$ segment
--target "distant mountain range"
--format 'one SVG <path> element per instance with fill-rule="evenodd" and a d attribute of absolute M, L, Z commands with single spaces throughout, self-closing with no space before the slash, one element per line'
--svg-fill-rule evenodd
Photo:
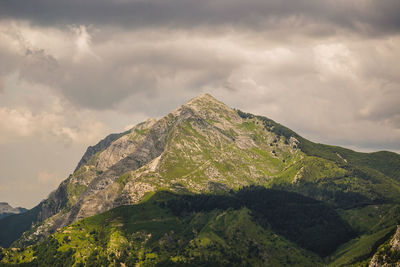
<path fill-rule="evenodd" d="M 289 266 L 344 266 L 352 264 L 378 266 L 398 261 L 396 251 L 400 251 L 395 233 L 400 220 L 400 155 L 390 152 L 361 153 L 339 147 L 314 143 L 270 119 L 230 108 L 207 93 L 191 100 L 161 119 L 150 119 L 123 133 L 110 135 L 86 151 L 74 172 L 45 200 L 25 213 L 9 216 L 0 220 L 0 246 L 20 248 L 1 249 L 0 262 L 44 266 Z"/>
<path fill-rule="evenodd" d="M 20 207 L 14 208 L 11 206 L 6 202 L 0 202 L 0 219 L 6 217 L 10 215 L 22 213 L 26 211 L 27 211 L 27 209 Z"/>

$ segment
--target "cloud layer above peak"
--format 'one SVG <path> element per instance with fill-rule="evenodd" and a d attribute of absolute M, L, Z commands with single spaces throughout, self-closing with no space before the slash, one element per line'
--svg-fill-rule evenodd
<path fill-rule="evenodd" d="M 37 0 L 2 0 L 0 4 L 0 152 L 0 167 L 6 170 L 4 176 L 0 178 L 0 194 L 11 200 L 18 185 L 17 181 L 37 181 L 38 174 L 51 173 L 52 181 L 36 198 L 27 198 L 26 202 L 43 197 L 54 187 L 55 174 L 59 174 L 60 181 L 70 173 L 88 145 L 92 145 L 108 133 L 123 131 L 127 125 L 135 124 L 149 117 L 160 117 L 200 93 L 209 92 L 230 106 L 269 117 L 290 127 L 305 137 L 315 141 L 345 146 L 364 151 L 383 150 L 400 151 L 400 19 L 400 2 L 395 0 L 381 1 L 360 0 L 352 1 L 309 1 L 255 0 L 243 1 L 121 0 L 113 1 L 97 0 L 71 1 Z M 16 173 L 9 154 L 14 150 L 30 149 L 23 158 L 34 162 L 23 172 Z M 69 163 L 48 170 L 49 163 L 56 167 L 57 158 L 52 154 L 54 150 L 63 151 L 63 161 Z M 41 149 L 42 157 L 33 157 L 35 149 Z M 9 181 L 14 178 L 13 187 Z M 15 204 L 29 206 L 21 202 Z"/>
<path fill-rule="evenodd" d="M 349 1 L 343 0 L 310 1 L 304 0 L 293 1 L 289 0 L 251 0 L 245 1 L 233 0 L 214 0 L 194 1 L 172 0 L 119 0 L 115 1 L 99 0 L 73 0 L 69 1 L 51 0 L 3 0 L 0 5 L 0 16 L 7 18 L 13 18 L 32 21 L 36 24 L 45 25 L 65 25 L 74 24 L 113 25 L 118 27 L 137 28 L 166 28 L 184 30 L 196 28 L 210 28 L 227 27 L 233 29 L 259 31 L 263 32 L 277 28 L 287 30 L 298 31 L 302 34 L 317 35 L 328 35 L 342 30 L 364 35 L 381 35 L 399 33 L 400 19 L 398 15 L 400 8 L 400 3 L 395 0 L 380 1 L 362 0 Z"/>

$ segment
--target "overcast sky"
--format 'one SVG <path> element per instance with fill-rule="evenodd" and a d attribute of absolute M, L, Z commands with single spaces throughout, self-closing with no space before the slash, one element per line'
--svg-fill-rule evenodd
<path fill-rule="evenodd" d="M 269 117 L 289 127 L 310 140 L 347 147 L 360 151 L 390 150 L 400 152 L 400 1 L 346 0 L 317 1 L 295 0 L 103 0 L 1 0 L 0 8 L 0 201 L 31 208 L 51 192 L 72 172 L 86 148 L 112 132 L 120 132 L 150 117 L 161 117 L 193 97 L 207 91 L 230 106 Z"/>

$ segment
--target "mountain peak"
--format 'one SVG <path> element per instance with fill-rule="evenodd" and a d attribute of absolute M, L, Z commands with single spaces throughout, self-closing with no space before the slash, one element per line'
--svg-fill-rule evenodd
<path fill-rule="evenodd" d="M 228 111 L 232 111 L 232 109 L 222 102 L 218 100 L 214 97 L 208 93 L 205 93 L 193 98 L 183 105 L 184 106 L 188 107 L 196 111 L 204 111 L 202 112 L 214 110 L 215 111 L 221 111 L 223 110 Z"/>
<path fill-rule="evenodd" d="M 211 119 L 216 116 L 218 117 L 217 113 L 222 114 L 231 114 L 228 116 L 237 116 L 233 109 L 226 105 L 222 102 L 218 100 L 208 93 L 205 93 L 193 98 L 173 111 L 171 113 L 177 116 L 180 115 L 185 114 L 185 116 L 189 115 L 194 113 L 204 118 Z"/>
<path fill-rule="evenodd" d="M 217 126 L 223 128 L 234 121 L 239 122 L 240 118 L 237 113 L 233 109 L 222 102 L 218 100 L 208 93 L 204 93 L 190 100 L 185 104 L 173 111 L 172 114 L 177 115 L 184 115 L 184 117 L 194 115 L 199 116 L 204 119 L 210 121 L 219 122 Z"/>
<path fill-rule="evenodd" d="M 192 99 L 211 99 L 216 100 L 211 94 L 207 93 L 203 93 L 198 96 Z"/>
<path fill-rule="evenodd" d="M 217 103 L 221 104 L 222 103 L 208 93 L 204 93 L 200 95 L 191 99 L 190 101 L 185 104 L 189 106 L 193 104 L 204 103 L 202 104 L 209 103 Z"/>

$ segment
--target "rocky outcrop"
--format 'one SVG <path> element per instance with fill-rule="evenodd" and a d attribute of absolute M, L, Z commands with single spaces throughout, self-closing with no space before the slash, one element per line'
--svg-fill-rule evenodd
<path fill-rule="evenodd" d="M 400 267 L 400 226 L 398 225 L 395 233 L 391 240 L 380 247 L 373 257 L 370 262 L 369 267 Z"/>
<path fill-rule="evenodd" d="M 397 226 L 397 230 L 393 238 L 390 243 L 391 247 L 391 249 L 395 251 L 399 251 L 400 253 L 400 226 Z"/>
<path fill-rule="evenodd" d="M 148 131 L 144 137 L 138 137 L 133 141 L 129 141 L 130 136 L 124 136 L 117 140 L 107 149 L 114 151 L 117 155 L 121 155 L 120 160 L 113 164 L 110 164 L 110 157 L 106 159 L 106 163 L 102 162 L 102 156 L 99 157 L 97 166 L 102 166 L 98 168 L 105 171 L 90 182 L 87 188 L 80 198 L 78 202 L 72 209 L 67 220 L 64 224 L 67 224 L 82 218 L 96 214 L 115 207 L 115 203 L 120 194 L 120 186 L 117 179 L 126 172 L 136 170 L 160 156 L 163 151 L 166 144 L 168 131 L 170 126 L 173 121 L 166 119 L 162 119 L 156 122 L 153 121 L 146 123 Z M 127 155 L 123 156 L 122 150 Z M 118 206 L 124 203 L 118 202 Z M 128 145 L 120 145 L 124 143 Z"/>
<path fill-rule="evenodd" d="M 105 149 L 106 148 L 114 141 L 128 133 L 130 132 L 128 131 L 122 133 L 112 134 L 109 135 L 94 146 L 89 146 L 81 159 L 78 164 L 75 170 L 76 171 L 83 165 L 87 163 L 95 154 Z"/>

